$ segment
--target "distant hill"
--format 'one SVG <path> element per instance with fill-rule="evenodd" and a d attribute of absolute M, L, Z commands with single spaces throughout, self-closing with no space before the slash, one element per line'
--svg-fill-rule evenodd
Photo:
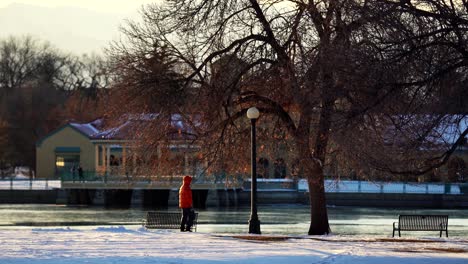
<path fill-rule="evenodd" d="M 53 8 L 15 3 L 0 9 L 0 39 L 10 35 L 23 35 L 28 34 L 44 40 L 50 41 L 53 45 L 66 52 L 72 52 L 77 54 L 95 52 L 100 53 L 104 47 L 106 47 L 111 40 L 118 38 L 118 31 L 119 25 L 124 24 L 124 19 L 131 14 L 101 13 L 77 7 L 61 7 Z"/>

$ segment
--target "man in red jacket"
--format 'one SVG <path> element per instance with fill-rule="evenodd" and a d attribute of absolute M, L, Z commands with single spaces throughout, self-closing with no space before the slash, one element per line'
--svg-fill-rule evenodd
<path fill-rule="evenodd" d="M 182 214 L 181 225 L 180 229 L 183 233 L 185 231 L 192 232 L 191 228 L 193 224 L 192 209 L 193 204 L 192 195 L 192 191 L 190 187 L 191 181 L 192 181 L 192 177 L 188 176 L 184 176 L 183 179 L 183 183 L 179 190 L 179 206 L 182 210 Z"/>

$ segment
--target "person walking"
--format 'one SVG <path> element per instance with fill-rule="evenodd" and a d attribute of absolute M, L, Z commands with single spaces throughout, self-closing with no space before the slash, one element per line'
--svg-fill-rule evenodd
<path fill-rule="evenodd" d="M 192 232 L 191 228 L 193 224 L 193 220 L 192 213 L 193 209 L 192 208 L 193 204 L 192 195 L 192 191 L 190 186 L 192 181 L 192 177 L 190 176 L 184 176 L 183 179 L 183 183 L 180 188 L 179 191 L 179 207 L 181 208 L 182 212 L 180 231 L 183 232 L 187 231 L 188 232 Z"/>
<path fill-rule="evenodd" d="M 82 166 L 81 168 L 81 164 L 79 164 L 78 167 L 77 171 L 78 171 L 79 180 L 80 182 L 84 182 L 83 171 Z"/>
<path fill-rule="evenodd" d="M 70 170 L 73 183 L 74 182 L 75 182 L 76 167 L 74 163 Z"/>

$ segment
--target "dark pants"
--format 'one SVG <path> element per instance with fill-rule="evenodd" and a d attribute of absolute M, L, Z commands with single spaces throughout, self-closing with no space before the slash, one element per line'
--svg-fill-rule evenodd
<path fill-rule="evenodd" d="M 191 208 L 182 208 L 182 212 L 181 225 L 180 230 L 183 231 L 190 231 L 193 224 L 192 212 L 193 209 Z"/>

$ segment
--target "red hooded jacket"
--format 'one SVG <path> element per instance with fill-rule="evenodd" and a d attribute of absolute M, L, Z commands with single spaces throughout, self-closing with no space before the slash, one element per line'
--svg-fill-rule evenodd
<path fill-rule="evenodd" d="M 192 206 L 193 201 L 192 198 L 192 191 L 190 187 L 191 181 L 192 181 L 192 177 L 188 176 L 184 176 L 183 179 L 183 183 L 179 190 L 179 207 L 182 208 L 191 208 Z"/>

